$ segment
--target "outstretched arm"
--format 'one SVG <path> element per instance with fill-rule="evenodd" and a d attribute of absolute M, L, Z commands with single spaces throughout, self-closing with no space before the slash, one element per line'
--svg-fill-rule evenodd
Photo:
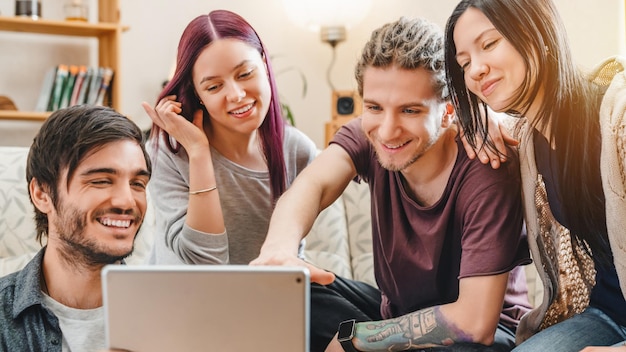
<path fill-rule="evenodd" d="M 502 308 L 508 277 L 508 272 L 498 275 L 464 278 L 459 281 L 459 296 L 457 302 L 427 308 L 395 318 L 381 321 L 357 323 L 355 327 L 355 336 L 352 341 L 357 351 L 402 351 L 410 349 L 440 346 L 446 346 L 461 342 L 470 342 L 488 345 L 492 344 Z M 336 337 L 327 348 L 327 352 L 339 352 L 343 350 Z"/>
<path fill-rule="evenodd" d="M 306 167 L 298 176 L 286 192 L 281 196 L 276 205 L 271 218 L 267 236 L 260 253 L 259 257 L 252 261 L 251 265 L 305 265 L 305 263 L 297 257 L 298 246 L 301 240 L 309 231 L 320 212 L 335 201 L 341 194 L 350 181 L 357 175 L 353 162 L 347 152 L 337 145 L 331 144 Z M 334 278 L 329 276 L 330 274 L 309 265 L 311 273 L 311 280 L 323 284 L 331 283 Z"/>

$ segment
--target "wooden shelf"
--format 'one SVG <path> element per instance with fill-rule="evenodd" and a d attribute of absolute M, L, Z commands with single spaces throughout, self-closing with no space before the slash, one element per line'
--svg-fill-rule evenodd
<path fill-rule="evenodd" d="M 34 121 L 44 121 L 50 116 L 51 112 L 34 112 L 22 111 L 4 110 L 0 110 L 0 120 L 11 120 Z"/>
<path fill-rule="evenodd" d="M 0 31 L 7 31 L 43 34 L 88 37 L 102 37 L 114 34 L 119 30 L 126 31 L 129 27 L 123 27 L 116 23 L 94 23 L 75 21 L 64 21 L 40 19 L 34 20 L 27 17 L 14 17 L 0 16 Z"/>
<path fill-rule="evenodd" d="M 33 19 L 28 17 L 8 16 L 0 16 L 0 32 L 9 32 L 33 34 L 58 35 L 62 36 L 96 38 L 98 42 L 98 66 L 111 68 L 116 76 L 111 83 L 110 100 L 111 107 L 119 111 L 121 104 L 121 91 L 119 75 L 120 59 L 120 43 L 121 33 L 128 30 L 128 27 L 120 24 L 119 0 L 97 0 L 98 12 L 98 23 L 89 22 L 42 19 Z M 22 111 L 0 110 L 0 120 L 45 121 L 52 112 L 40 112 Z M 33 94 L 38 94 L 37 88 L 33 87 Z"/>

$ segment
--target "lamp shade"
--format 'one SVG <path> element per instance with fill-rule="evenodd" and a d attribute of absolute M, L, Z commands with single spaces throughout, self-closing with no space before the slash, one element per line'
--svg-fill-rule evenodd
<path fill-rule="evenodd" d="M 364 19 L 371 7 L 373 0 L 282 0 L 283 6 L 290 21 L 299 26 L 310 30 L 317 31 L 324 27 L 344 27 L 348 29 L 355 25 Z"/>

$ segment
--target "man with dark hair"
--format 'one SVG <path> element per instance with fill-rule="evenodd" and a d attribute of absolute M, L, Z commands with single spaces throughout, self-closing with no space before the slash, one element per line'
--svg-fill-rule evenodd
<path fill-rule="evenodd" d="M 46 244 L 24 269 L 0 279 L 0 350 L 19 351 L 63 351 L 96 351 L 104 348 L 104 314 L 102 306 L 101 270 L 105 265 L 119 263 L 132 253 L 135 239 L 147 208 L 146 189 L 151 173 L 151 163 L 145 149 L 141 131 L 132 121 L 109 108 L 83 105 L 57 110 L 47 119 L 34 139 L 28 157 L 26 173 L 31 201 L 34 206 L 38 241 Z"/>
<path fill-rule="evenodd" d="M 454 124 L 454 109 L 449 99 L 445 81 L 443 35 L 438 27 L 424 20 L 403 18 L 375 30 L 363 51 L 355 70 L 358 87 L 364 103 L 362 116 L 350 122 L 340 130 L 331 143 L 298 177 L 277 203 L 260 256 L 251 264 L 275 264 L 304 265 L 297 257 L 297 245 L 310 228 L 319 212 L 337 199 L 352 179 L 363 180 L 369 184 L 371 199 L 374 269 L 379 290 L 368 285 L 338 277 L 327 286 L 313 284 L 311 295 L 311 351 L 398 351 L 454 345 L 453 351 L 493 350 L 506 352 L 514 346 L 515 330 L 522 314 L 529 309 L 523 271 L 518 265 L 530 262 L 528 248 L 522 232 L 522 215 L 518 161 L 514 156 L 497 171 L 467 157 Z M 312 280 L 322 283 L 332 281 L 332 275 L 310 266 Z"/>

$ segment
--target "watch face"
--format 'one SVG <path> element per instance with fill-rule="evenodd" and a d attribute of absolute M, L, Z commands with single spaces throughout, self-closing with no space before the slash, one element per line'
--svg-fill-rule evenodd
<path fill-rule="evenodd" d="M 345 321 L 340 324 L 338 334 L 338 338 L 339 340 L 344 339 L 352 339 L 354 332 L 355 320 L 348 320 L 350 321 Z"/>

